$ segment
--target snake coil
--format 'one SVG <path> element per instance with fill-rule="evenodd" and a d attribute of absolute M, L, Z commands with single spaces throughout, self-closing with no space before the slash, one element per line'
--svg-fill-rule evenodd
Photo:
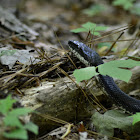
<path fill-rule="evenodd" d="M 122 107 L 126 110 L 132 113 L 140 112 L 140 100 L 138 100 L 129 96 L 120 89 L 115 83 L 113 79 L 109 76 L 104 76 L 100 74 L 98 75 L 100 82 L 101 80 L 102 85 L 104 88 L 109 97 L 114 101 L 117 106 Z M 76 41 L 69 41 L 68 44 L 71 52 L 83 63 L 87 66 L 97 66 L 104 63 L 99 55 L 93 50 L 83 43 Z"/>

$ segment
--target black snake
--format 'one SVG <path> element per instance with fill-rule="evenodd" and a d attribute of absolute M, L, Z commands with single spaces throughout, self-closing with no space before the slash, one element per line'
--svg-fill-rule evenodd
<path fill-rule="evenodd" d="M 124 108 L 126 110 L 132 113 L 140 112 L 140 100 L 138 100 L 129 96 L 120 89 L 115 83 L 113 79 L 109 76 L 104 76 L 100 74 L 98 76 L 105 90 L 108 95 L 115 103 L 117 105 Z M 79 60 L 87 66 L 97 66 L 104 63 L 99 55 L 93 50 L 83 43 L 76 41 L 69 41 L 68 44 L 71 51 Z"/>

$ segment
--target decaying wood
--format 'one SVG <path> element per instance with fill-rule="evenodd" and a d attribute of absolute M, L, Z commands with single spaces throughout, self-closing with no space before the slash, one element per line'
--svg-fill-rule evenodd
<path fill-rule="evenodd" d="M 32 108 L 39 112 L 39 113 L 48 115 L 57 118 L 70 122 L 76 121 L 85 120 L 85 118 L 89 118 L 92 114 L 94 110 L 94 109 L 80 89 L 76 86 L 74 82 L 67 77 L 65 77 L 52 82 L 47 81 L 42 83 L 39 87 L 32 88 L 30 89 L 22 90 L 22 92 L 26 95 L 22 97 L 21 101 L 24 106 L 27 106 Z M 120 83 L 119 87 L 123 89 L 129 89 L 129 91 L 140 88 L 140 74 L 139 67 L 135 67 L 132 71 L 133 75 L 129 83 L 121 82 L 118 79 L 117 83 Z M 33 115 L 32 120 L 37 124 L 40 126 L 40 130 L 43 131 L 54 129 L 54 127 L 58 124 L 51 121 L 49 120 L 37 115 Z M 90 91 L 92 90 L 94 95 L 96 95 L 99 99 L 103 93 L 96 85 L 96 82 L 93 80 L 94 81 L 90 82 L 86 88 L 84 81 L 80 86 L 84 88 L 88 96 L 92 95 Z"/>
<path fill-rule="evenodd" d="M 22 101 L 25 106 L 32 106 L 37 111 L 42 114 L 46 114 L 69 122 L 78 121 L 83 120 L 81 119 L 89 118 L 90 115 L 91 117 L 92 112 L 88 111 L 91 109 L 89 102 L 86 99 L 84 95 L 69 78 L 65 77 L 55 82 L 43 82 L 41 87 L 35 88 L 34 88 L 24 91 L 24 94 L 28 94 L 30 96 L 27 96 L 23 97 Z M 41 129 L 44 129 L 44 131 L 49 130 L 53 129 L 58 123 L 49 120 L 45 120 L 45 118 L 35 115 L 32 118 L 34 122 L 40 126 L 40 127 L 41 133 L 43 130 L 42 131 Z"/>

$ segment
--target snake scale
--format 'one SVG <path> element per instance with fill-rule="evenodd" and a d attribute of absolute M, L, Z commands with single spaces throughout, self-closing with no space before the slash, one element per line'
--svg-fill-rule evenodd
<path fill-rule="evenodd" d="M 140 112 L 140 100 L 138 100 L 134 98 L 131 97 L 122 91 L 115 83 L 112 77 L 108 76 L 105 76 L 100 74 L 98 75 L 99 79 L 99 80 L 104 88 L 107 94 L 115 103 L 118 107 L 122 107 L 127 111 L 131 112 L 132 113 Z M 68 43 L 70 51 L 83 63 L 87 66 L 97 66 L 104 63 L 98 53 L 93 50 L 83 43 L 78 41 L 69 41 Z"/>

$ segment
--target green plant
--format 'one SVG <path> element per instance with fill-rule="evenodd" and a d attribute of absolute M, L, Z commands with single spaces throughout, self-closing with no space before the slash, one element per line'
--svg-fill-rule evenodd
<path fill-rule="evenodd" d="M 126 82 L 128 82 L 130 79 L 132 75 L 132 72 L 130 70 L 122 69 L 123 68 L 131 68 L 135 66 L 140 66 L 140 61 L 135 61 L 130 59 L 128 60 L 119 60 L 111 61 L 107 63 L 100 65 L 96 67 L 92 66 L 92 67 L 83 68 L 78 70 L 75 70 L 74 73 L 73 73 L 78 83 L 79 82 L 83 80 L 87 80 L 93 77 L 94 76 L 99 74 L 106 75 L 110 76 L 114 78 L 117 78 Z M 96 72 L 97 67 L 99 73 Z"/>
<path fill-rule="evenodd" d="M 4 50 L 0 52 L 0 56 L 6 55 L 9 56 L 7 55 L 12 55 L 18 50 Z"/>
<path fill-rule="evenodd" d="M 133 6 L 133 2 L 136 0 L 114 0 L 113 3 L 114 6 L 121 6 L 126 10 L 128 10 L 132 8 Z"/>
<path fill-rule="evenodd" d="M 137 0 L 114 0 L 112 4 L 115 6 L 122 6 L 124 10 L 127 10 L 131 13 L 139 16 L 140 14 L 140 3 L 139 2 L 135 3 L 133 3 Z"/>
<path fill-rule="evenodd" d="M 104 42 L 102 43 L 98 43 L 98 48 L 101 48 L 105 46 L 109 48 L 110 48 L 112 44 L 108 42 Z"/>
<path fill-rule="evenodd" d="M 100 33 L 98 32 L 106 30 L 108 28 L 103 26 L 97 26 L 95 23 L 89 22 L 86 23 L 81 25 L 81 28 L 79 28 L 71 30 L 71 32 L 77 33 L 82 32 L 89 32 L 90 30 L 90 33 L 96 36 L 100 36 Z"/>
<path fill-rule="evenodd" d="M 90 8 L 83 10 L 83 13 L 89 15 L 87 16 L 92 16 L 96 15 L 100 13 L 104 10 L 105 10 L 104 6 L 103 5 L 95 4 L 96 5 L 92 5 Z"/>
<path fill-rule="evenodd" d="M 92 116 L 91 121 L 94 125 L 98 133 L 103 134 L 101 135 L 105 135 L 109 137 L 113 137 L 114 133 L 114 130 L 117 128 L 129 134 L 132 134 L 133 132 L 133 128 L 134 128 L 132 124 L 133 120 L 133 118 L 129 116 L 130 115 L 124 113 L 123 111 L 113 110 L 109 110 L 104 113 L 105 114 L 100 114 L 99 112 L 95 112 Z"/>
<path fill-rule="evenodd" d="M 137 113 L 131 116 L 132 118 L 133 116 L 133 125 L 134 125 L 139 122 L 140 122 L 140 113 Z"/>
<path fill-rule="evenodd" d="M 6 99 L 1 99 L 0 102 L 0 113 L 2 117 L 2 123 L 1 121 L 0 126 L 2 129 L 0 130 L 2 135 L 7 138 L 10 139 L 16 139 L 27 140 L 28 138 L 27 130 L 28 131 L 30 131 L 34 133 L 34 134 L 38 134 L 38 128 L 34 123 L 30 122 L 24 124 L 20 121 L 19 117 L 24 116 L 33 111 L 29 110 L 31 109 L 25 108 L 18 108 L 14 109 L 12 106 L 14 105 L 12 104 L 16 102 L 16 100 L 12 99 L 10 94 Z"/>
<path fill-rule="evenodd" d="M 136 15 L 140 16 L 140 3 L 138 4 L 134 4 L 132 8 L 130 10 L 131 13 Z"/>

